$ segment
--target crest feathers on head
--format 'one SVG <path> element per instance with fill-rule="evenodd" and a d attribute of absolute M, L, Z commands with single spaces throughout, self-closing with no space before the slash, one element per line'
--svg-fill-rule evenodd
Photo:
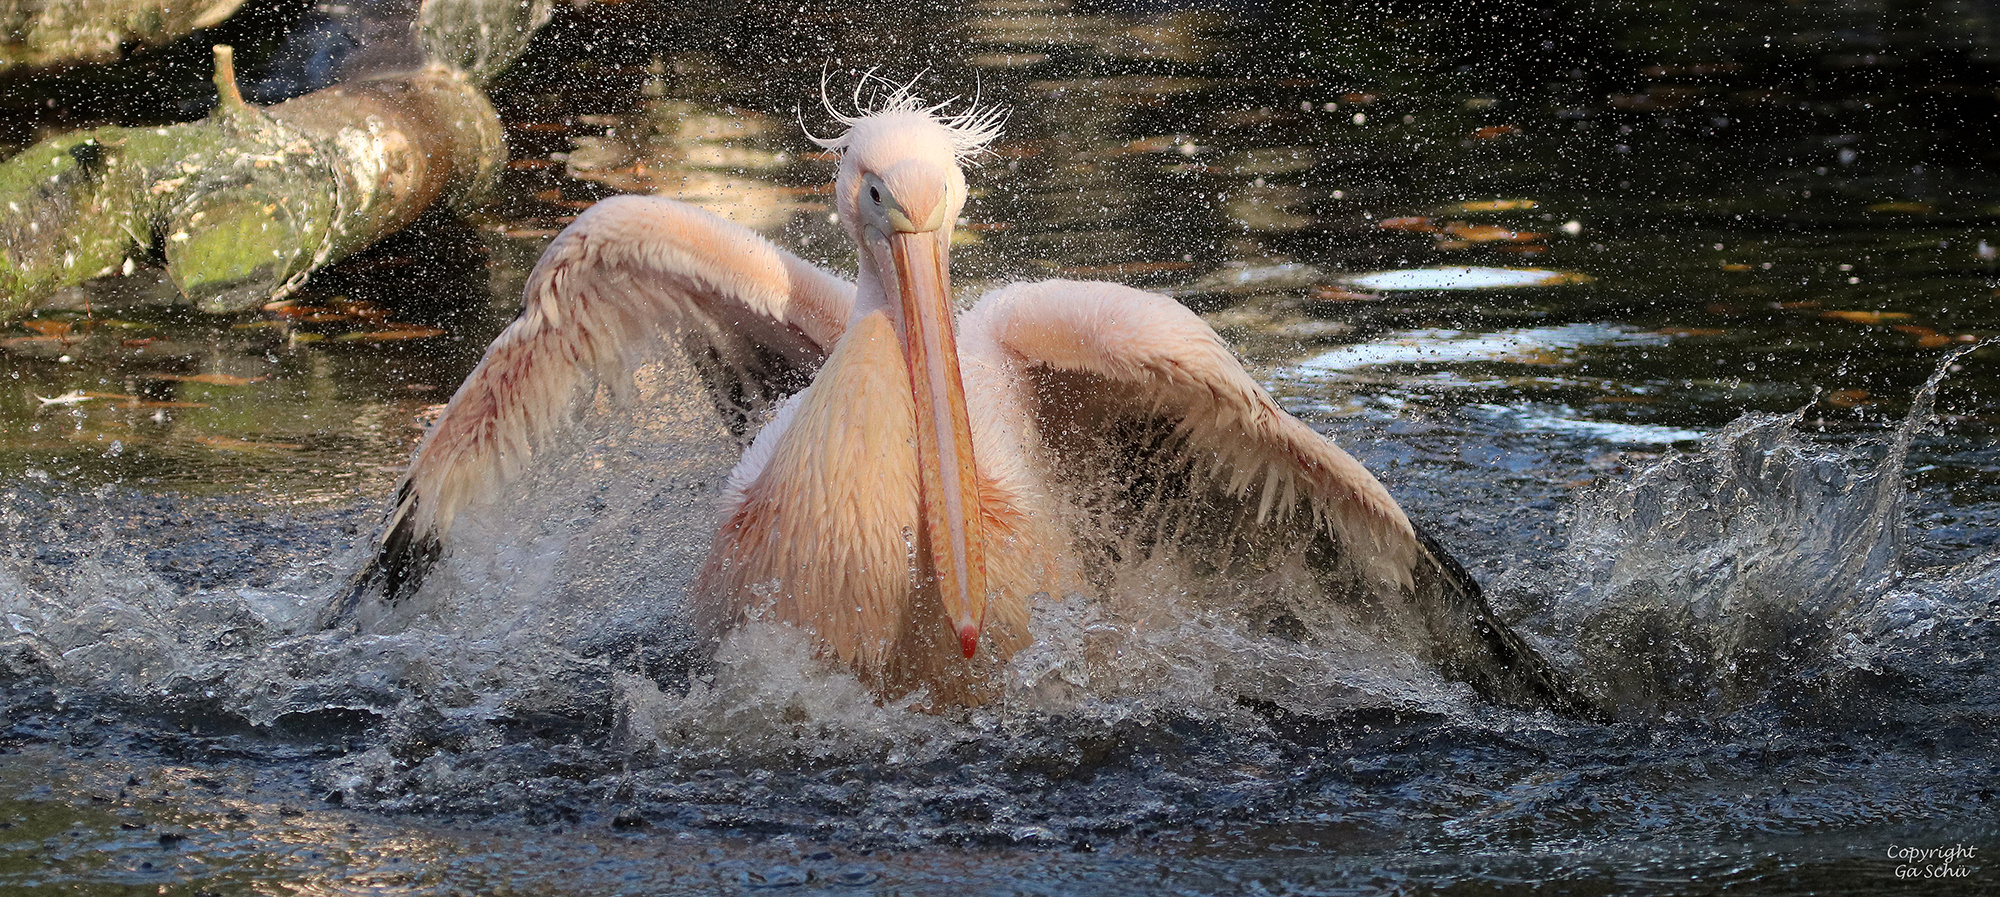
<path fill-rule="evenodd" d="M 925 116 L 945 130 L 954 156 L 962 161 L 985 151 L 998 136 L 1007 111 L 998 105 L 982 105 L 976 95 L 963 109 L 949 114 L 944 110 L 962 101 L 958 96 L 928 105 L 912 91 L 925 72 L 900 84 L 870 69 L 861 76 L 850 99 L 854 114 L 841 113 L 829 94 L 830 73 L 823 73 L 821 83 L 822 105 L 834 120 L 848 129 L 832 138 L 822 138 L 807 132 L 807 138 L 820 147 L 835 151 L 844 151 L 856 125 L 871 118 L 912 114 Z"/>

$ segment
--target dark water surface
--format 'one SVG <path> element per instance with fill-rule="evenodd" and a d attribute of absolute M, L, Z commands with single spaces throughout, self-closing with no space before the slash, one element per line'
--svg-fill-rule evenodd
<path fill-rule="evenodd" d="M 501 196 L 467 223 L 434 223 L 319 276 L 292 304 L 228 319 L 194 318 L 148 272 L 92 285 L 0 342 L 0 713 L 0 892 L 41 893 L 1529 893 L 1552 881 L 1580 894 L 1976 892 L 2000 887 L 2000 461 L 1994 348 L 2000 302 L 2000 160 L 1994 142 L 2000 13 L 1984 3 L 1097 4 L 994 0 L 961 6 L 723 9 L 628 1 L 563 11 L 495 92 L 514 154 Z M 950 720 L 874 703 L 780 632 L 750 632 L 691 683 L 657 632 L 704 546 L 714 457 L 653 450 L 609 420 L 599 443 L 472 524 L 489 553 L 459 552 L 433 614 L 368 637 L 316 630 L 318 612 L 363 554 L 421 426 L 514 312 L 525 271 L 555 231 L 595 198 L 645 190 L 704 204 L 838 269 L 852 264 L 822 190 L 831 169 L 799 129 L 828 130 L 816 93 L 877 64 L 939 96 L 977 93 L 1012 110 L 1001 142 L 977 166 L 955 263 L 965 296 L 1006 280 L 1054 276 L 1119 280 L 1173 293 L 1208 316 L 1288 407 L 1362 459 L 1481 578 L 1501 612 L 1615 712 L 1606 723 L 1504 711 L 1408 666 L 1260 634 L 1171 584 L 1136 596 L 1173 623 L 1075 599 L 1043 607 L 1003 704 Z M 1544 286 L 1453 290 L 1479 277 L 1538 278 Z"/>

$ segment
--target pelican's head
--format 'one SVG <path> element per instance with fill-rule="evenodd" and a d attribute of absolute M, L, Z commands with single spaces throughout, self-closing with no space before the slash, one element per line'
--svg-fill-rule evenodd
<path fill-rule="evenodd" d="M 998 112 L 973 107 L 955 115 L 940 114 L 946 104 L 926 106 L 909 92 L 909 85 L 898 86 L 868 76 L 857 89 L 855 103 L 861 107 L 861 90 L 872 82 L 892 88 L 868 110 L 849 117 L 827 108 L 848 130 L 837 138 L 814 141 L 841 154 L 835 191 L 838 214 L 856 244 L 860 259 L 855 316 L 885 312 L 900 333 L 916 408 L 919 491 L 931 574 L 966 658 L 975 655 L 985 612 L 985 538 L 970 426 L 958 364 L 948 260 L 953 227 L 967 197 L 960 159 L 983 148 L 997 135 Z"/>
<path fill-rule="evenodd" d="M 966 201 L 966 183 L 951 144 L 948 125 L 919 109 L 873 114 L 859 119 L 845 135 L 835 193 L 838 213 L 852 235 L 861 240 L 871 228 L 882 234 L 947 232 Z"/>
<path fill-rule="evenodd" d="M 893 234 L 933 234 L 948 251 L 950 233 L 967 198 L 967 188 L 959 163 L 985 149 L 998 133 L 1001 109 L 971 105 L 956 113 L 944 112 L 955 100 L 928 105 L 911 93 L 912 84 L 897 85 L 870 74 L 855 89 L 856 115 L 841 114 L 821 90 L 826 110 L 847 130 L 834 138 L 812 138 L 818 145 L 841 153 L 834 198 L 839 218 L 863 251 L 862 267 L 886 276 L 889 272 L 888 259 L 875 251 Z M 869 100 L 863 92 L 874 84 L 886 90 Z"/>

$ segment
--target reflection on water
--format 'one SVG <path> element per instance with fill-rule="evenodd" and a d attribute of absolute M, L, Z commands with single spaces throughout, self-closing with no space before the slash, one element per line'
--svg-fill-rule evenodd
<path fill-rule="evenodd" d="M 1351 279 L 1354 285 L 1373 290 L 1471 290 L 1548 286 L 1577 281 L 1585 276 L 1537 269 L 1526 269 L 1455 266 L 1439 268 L 1409 269 L 1362 275 Z"/>
<path fill-rule="evenodd" d="M 1889 844 L 2000 846 L 1991 795 L 2000 493 L 1992 348 L 1956 358 L 1929 418 L 1909 406 L 1946 352 L 1992 334 L 2000 281 L 1992 15 L 1958 4 L 1305 4 L 1121 5 L 989 0 L 911 17 L 891 5 L 721 10 L 643 1 L 567 8 L 497 92 L 513 155 L 502 198 L 467 225 L 436 225 L 321 275 L 295 301 L 222 321 L 191 318 L 146 272 L 94 284 L 0 337 L 0 531 L 0 883 L 15 889 L 353 890 L 696 893 L 745 888 L 1001 891 L 1038 879 L 1052 892 L 1526 891 L 1517 883 L 1557 877 L 1594 891 L 1880 892 L 1897 887 Z M 1486 582 L 1499 608 L 1621 710 L 1607 726 L 1497 711 L 1388 668 L 1359 701 L 1320 693 L 1336 659 L 1194 614 L 1176 632 L 1066 601 L 1043 608 L 1042 639 L 1018 664 L 1019 701 L 954 721 L 873 705 L 852 681 L 817 669 L 785 632 L 751 632 L 701 671 L 673 659 L 671 601 L 705 542 L 699 457 L 665 458 L 610 440 L 529 501 L 496 509 L 492 562 L 460 585 L 492 625 L 458 632 L 418 614 L 399 633 L 358 638 L 314 629 L 318 608 L 359 556 L 428 408 L 444 400 L 512 310 L 534 255 L 579 210 L 611 192 L 652 191 L 708 206 L 836 268 L 852 264 L 823 196 L 831 165 L 807 141 L 822 75 L 873 66 L 1011 106 L 1003 141 L 977 163 L 955 263 L 966 290 L 1027 276 L 1114 279 L 1171 292 L 1209 315 L 1290 408 L 1355 452 Z M 1452 291 L 1468 276 L 1561 271 L 1563 284 Z M 500 606 L 561 581 L 572 604 Z"/>
<path fill-rule="evenodd" d="M 1365 367 L 1426 364 L 1451 365 L 1483 360 L 1497 360 L 1520 364 L 1562 365 L 1570 362 L 1579 349 L 1602 346 L 1619 347 L 1662 346 L 1669 341 L 1664 335 L 1634 331 L 1626 327 L 1598 324 L 1571 324 L 1554 327 L 1519 329 L 1484 334 L 1437 330 L 1399 333 L 1317 355 L 1291 367 L 1299 375 L 1330 375 Z"/>
<path fill-rule="evenodd" d="M 605 136 L 578 137 L 566 160 L 571 175 L 609 187 L 616 192 L 656 194 L 701 206 L 747 227 L 768 232 L 781 227 L 800 211 L 826 212 L 827 203 L 803 201 L 821 190 L 815 187 L 784 188 L 766 178 L 788 160 L 782 149 L 757 149 L 753 143 L 784 148 L 797 143 L 794 123 L 746 110 L 728 110 L 726 114 L 684 102 L 651 101 L 635 116 L 585 116 L 580 122 L 605 127 Z"/>

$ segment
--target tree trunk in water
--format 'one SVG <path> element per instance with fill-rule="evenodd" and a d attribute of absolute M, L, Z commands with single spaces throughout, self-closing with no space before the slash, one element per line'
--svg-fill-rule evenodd
<path fill-rule="evenodd" d="M 0 0 L 0 73 L 17 66 L 38 68 L 81 63 L 106 63 L 122 57 L 128 44 L 157 46 L 226 20 L 242 6 L 245 0 Z"/>
<path fill-rule="evenodd" d="M 290 293 L 314 271 L 399 230 L 433 206 L 461 209 L 488 192 L 506 158 L 501 123 L 481 91 L 464 75 L 439 65 L 414 74 L 336 86 L 268 108 L 249 106 L 237 94 L 227 47 L 217 47 L 217 83 L 223 102 L 206 120 L 163 128 L 106 128 L 51 138 L 0 165 L 0 318 L 30 309 L 57 290 L 125 268 L 155 250 L 163 254 L 169 276 L 186 297 L 204 311 L 230 312 Z"/>
<path fill-rule="evenodd" d="M 433 64 L 443 64 L 467 74 L 476 84 L 485 85 L 509 66 L 553 13 L 553 0 L 424 0 L 417 21 L 417 36 L 425 58 Z M 573 7 L 587 5 L 585 0 L 572 0 Z"/>

